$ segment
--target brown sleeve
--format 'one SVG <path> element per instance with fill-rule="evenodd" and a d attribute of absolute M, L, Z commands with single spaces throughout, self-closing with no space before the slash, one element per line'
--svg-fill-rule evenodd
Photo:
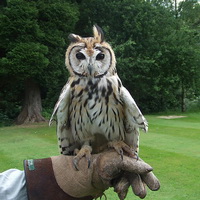
<path fill-rule="evenodd" d="M 47 159 L 26 160 L 24 162 L 24 167 L 26 179 L 26 184 L 28 199 L 31 200 L 91 200 L 94 198 L 90 196 L 79 198 L 75 198 L 69 195 L 62 190 L 57 183 L 55 178 L 54 175 L 53 171 L 51 158 L 45 158 Z"/>

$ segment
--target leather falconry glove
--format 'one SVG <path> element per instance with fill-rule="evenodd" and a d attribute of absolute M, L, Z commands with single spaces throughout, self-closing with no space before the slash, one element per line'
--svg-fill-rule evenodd
<path fill-rule="evenodd" d="M 87 161 L 86 159 L 81 159 L 79 165 L 79 172 L 75 169 L 72 163 L 73 156 L 68 156 L 60 155 L 45 159 L 27 160 L 24 161 L 24 166 L 26 177 L 26 183 L 28 196 L 29 200 L 88 200 L 95 199 L 102 196 L 105 190 L 112 186 L 117 193 L 120 199 L 121 200 L 125 199 L 129 186 L 132 187 L 134 194 L 143 199 L 146 195 L 145 184 L 152 190 L 158 190 L 160 186 L 159 181 L 152 172 L 152 167 L 143 161 L 124 156 L 122 161 L 121 156 L 114 151 L 107 151 L 102 153 L 92 155 L 90 168 L 88 168 Z"/>

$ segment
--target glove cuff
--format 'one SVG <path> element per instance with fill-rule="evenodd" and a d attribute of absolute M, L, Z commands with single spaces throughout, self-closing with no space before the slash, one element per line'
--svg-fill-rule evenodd
<path fill-rule="evenodd" d="M 63 199 L 70 200 L 90 200 L 94 198 L 90 196 L 84 197 L 73 197 L 66 193 L 58 184 L 55 176 L 51 158 L 45 158 L 47 159 L 26 160 L 24 162 L 24 168 L 26 179 L 27 195 L 29 200 L 59 200 Z M 69 182 L 66 180 L 70 186 L 70 184 L 72 185 L 74 180 L 70 180 L 73 182 Z M 63 170 L 62 174 L 66 173 Z M 67 168 L 63 169 L 67 171 Z"/>
<path fill-rule="evenodd" d="M 89 168 L 88 167 L 87 159 L 83 158 L 80 160 L 78 165 L 79 169 L 78 171 L 74 168 L 73 163 L 73 158 L 72 156 L 68 156 L 60 155 L 61 156 L 57 156 L 51 157 L 53 165 L 54 174 L 57 182 L 60 187 L 67 193 L 75 197 L 90 196 L 94 197 L 95 198 L 102 196 L 104 191 L 108 188 L 108 187 L 104 185 L 101 179 L 97 173 L 96 172 L 96 160 L 98 156 L 94 155 L 92 155 L 91 160 L 91 164 Z"/>

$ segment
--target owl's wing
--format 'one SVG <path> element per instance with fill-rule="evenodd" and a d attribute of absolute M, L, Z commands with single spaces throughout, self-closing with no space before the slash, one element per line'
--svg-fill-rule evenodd
<path fill-rule="evenodd" d="M 121 99 L 124 103 L 125 107 L 125 112 L 127 120 L 128 126 L 132 126 L 140 128 L 146 132 L 148 131 L 148 125 L 147 121 L 141 112 L 136 103 L 128 91 L 125 87 L 122 87 L 121 90 Z"/>
<path fill-rule="evenodd" d="M 66 111 L 68 112 L 68 107 L 70 99 L 70 85 L 68 81 L 65 86 L 63 88 L 60 95 L 58 100 L 55 106 L 51 117 L 49 123 L 49 125 L 51 125 L 53 120 L 54 116 L 58 110 L 58 109 L 61 110 L 61 108 L 65 108 L 67 109 Z M 68 117 L 68 115 L 65 116 Z"/>
<path fill-rule="evenodd" d="M 148 123 L 147 121 L 141 112 L 136 103 L 126 88 L 122 86 L 121 91 L 121 99 L 124 104 L 125 118 L 125 127 L 126 131 L 125 140 L 127 144 L 133 147 L 136 151 L 137 153 L 139 150 L 139 128 L 146 132 L 148 131 Z"/>
<path fill-rule="evenodd" d="M 60 151 L 61 154 L 63 154 L 67 155 L 72 154 L 75 149 L 76 147 L 77 149 L 77 145 L 74 140 L 72 135 L 71 130 L 69 126 L 68 120 L 69 114 L 68 109 L 69 111 L 70 97 L 70 80 L 63 88 L 58 100 L 54 108 L 54 110 L 50 120 L 50 124 L 49 122 L 50 125 L 52 121 L 55 114 L 56 114 L 57 118 L 57 132 L 58 144 Z"/>

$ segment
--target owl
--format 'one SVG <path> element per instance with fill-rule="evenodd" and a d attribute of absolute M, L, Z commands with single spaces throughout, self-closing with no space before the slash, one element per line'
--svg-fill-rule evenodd
<path fill-rule="evenodd" d="M 68 81 L 64 87 L 56 104 L 50 122 L 55 114 L 57 115 L 57 131 L 58 143 L 61 154 L 68 155 L 72 155 L 77 150 L 79 150 L 73 160 L 74 166 L 78 169 L 78 162 L 83 157 L 87 158 L 89 166 L 90 160 L 91 152 L 96 153 L 101 152 L 105 147 L 114 148 L 122 157 L 124 151 L 130 154 L 137 154 L 139 149 L 139 128 L 147 132 L 148 128 L 148 124 L 129 92 L 123 85 L 117 74 L 116 67 L 116 60 L 115 55 L 111 47 L 104 39 L 104 35 L 102 30 L 98 25 L 93 25 L 93 37 L 83 37 L 70 33 L 69 38 L 71 42 L 66 52 L 66 58 L 65 62 L 70 75 Z"/>

